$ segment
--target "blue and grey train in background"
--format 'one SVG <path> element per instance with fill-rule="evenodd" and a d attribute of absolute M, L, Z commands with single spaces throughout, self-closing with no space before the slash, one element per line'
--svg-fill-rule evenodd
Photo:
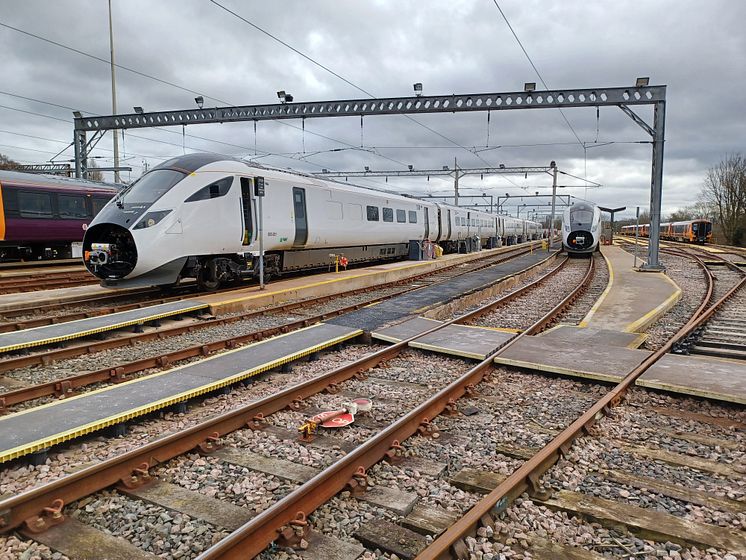
<path fill-rule="evenodd" d="M 601 208 L 591 203 L 584 201 L 575 203 L 564 210 L 562 224 L 562 237 L 564 250 L 569 254 L 589 254 L 599 249 L 599 240 L 601 233 Z"/>

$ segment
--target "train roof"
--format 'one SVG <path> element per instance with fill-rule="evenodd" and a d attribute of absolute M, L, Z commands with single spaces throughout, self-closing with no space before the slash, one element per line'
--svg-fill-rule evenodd
<path fill-rule="evenodd" d="M 176 169 L 187 173 L 191 173 L 207 165 L 224 161 L 229 161 L 242 164 L 248 167 L 265 172 L 269 178 L 278 178 L 284 175 L 292 175 L 303 179 L 309 184 L 320 186 L 335 186 L 341 189 L 350 189 L 370 191 L 397 200 L 432 204 L 470 212 L 476 212 L 493 217 L 498 217 L 498 215 L 470 208 L 453 206 L 443 203 L 393 191 L 336 180 L 332 178 L 324 178 L 295 170 L 272 167 L 227 156 L 211 153 L 191 153 L 169 159 L 151 170 L 164 169 Z M 516 221 L 538 224 L 538 222 L 513 218 Z"/>
<path fill-rule="evenodd" d="M 47 187 L 57 188 L 99 190 L 104 192 L 115 193 L 119 191 L 123 187 L 110 183 L 106 183 L 74 178 L 52 175 L 18 172 L 19 171 L 0 170 L 0 183 L 6 183 L 12 185 L 17 185 Z"/>

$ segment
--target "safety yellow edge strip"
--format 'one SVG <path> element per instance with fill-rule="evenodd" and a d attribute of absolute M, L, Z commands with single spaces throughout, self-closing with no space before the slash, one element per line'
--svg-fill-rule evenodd
<path fill-rule="evenodd" d="M 634 332 L 638 330 L 644 330 L 661 315 L 662 315 L 672 308 L 682 296 L 682 289 L 672 281 L 669 277 L 662 273 L 659 273 L 676 287 L 675 291 L 667 299 L 635 321 L 626 326 L 623 332 Z"/>
<path fill-rule="evenodd" d="M 198 305 L 148 316 L 133 320 L 121 322 L 94 329 L 90 329 L 73 333 L 66 335 L 37 340 L 0 347 L 0 353 L 26 348 L 45 345 L 86 336 L 152 321 L 180 314 L 209 308 L 209 304 L 203 303 Z M 57 326 L 92 319 L 86 318 L 59 324 Z M 44 328 L 50 325 L 43 325 L 45 326 L 27 329 L 23 332 Z M 23 331 L 13 331 L 14 335 Z M 112 313 L 110 316 L 117 315 Z M 119 313 L 126 313 L 127 311 Z"/>
<path fill-rule="evenodd" d="M 180 393 L 153 402 L 64 432 L 7 450 L 0 455 L 0 463 L 8 461 L 22 456 L 81 436 L 86 434 L 171 405 L 176 403 L 181 402 L 226 386 L 293 361 L 328 347 L 358 336 L 364 332 L 361 330 L 356 330 L 288 355 L 233 375 L 229 377 Z M 258 343 L 236 349 L 229 352 L 240 351 L 285 336 L 300 332 L 294 331 Z M 186 367 L 193 364 L 186 365 L 149 376 L 148 379 Z M 109 387 L 77 396 L 67 400 L 88 396 L 95 392 L 111 389 Z M 59 402 L 16 413 L 18 415 L 51 405 L 60 404 Z M 119 386 L 139 381 L 147 378 L 140 378 L 116 385 Z M 222 353 L 202 361 L 224 356 L 228 353 Z M 314 328 L 321 324 L 317 324 L 306 328 Z"/>
<path fill-rule="evenodd" d="M 605 290 L 591 308 L 587 314 L 578 325 L 579 327 L 583 328 L 587 327 L 594 315 L 610 292 L 612 288 L 614 280 L 614 272 L 610 261 L 606 255 L 601 251 L 602 256 L 606 262 L 609 273 L 609 279 Z"/>

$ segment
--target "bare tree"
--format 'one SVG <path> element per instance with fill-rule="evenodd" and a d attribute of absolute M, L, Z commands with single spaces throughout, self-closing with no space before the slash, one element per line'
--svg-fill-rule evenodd
<path fill-rule="evenodd" d="M 103 172 L 97 170 L 98 166 L 94 159 L 88 159 L 88 168 L 86 178 L 93 181 L 100 181 L 98 182 L 104 181 Z"/>
<path fill-rule="evenodd" d="M 713 207 L 715 219 L 728 242 L 735 245 L 741 244 L 746 236 L 746 158 L 741 154 L 729 154 L 716 165 L 708 170 L 703 187 L 703 199 Z"/>
<path fill-rule="evenodd" d="M 19 164 L 17 162 L 2 154 L 0 154 L 0 169 L 12 170 L 17 168 Z"/>

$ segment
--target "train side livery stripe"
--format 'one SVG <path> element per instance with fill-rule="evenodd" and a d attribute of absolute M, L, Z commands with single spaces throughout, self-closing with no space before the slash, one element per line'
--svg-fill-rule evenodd
<path fill-rule="evenodd" d="M 5 229 L 6 231 L 5 217 L 3 201 L 2 183 L 0 183 L 0 241 L 5 240 Z"/>

